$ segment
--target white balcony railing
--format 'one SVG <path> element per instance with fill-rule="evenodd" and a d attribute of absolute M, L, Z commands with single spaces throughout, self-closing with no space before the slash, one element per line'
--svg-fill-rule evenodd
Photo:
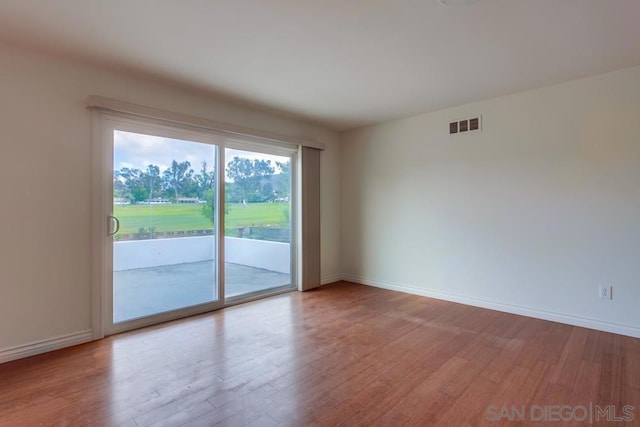
<path fill-rule="evenodd" d="M 120 271 L 213 260 L 215 236 L 200 236 L 192 237 L 145 240 L 138 240 L 114 242 L 114 251 L 113 255 L 114 271 Z M 231 237 L 225 237 L 225 262 L 289 274 L 291 266 L 290 262 L 291 256 L 290 244 L 277 242 Z"/>

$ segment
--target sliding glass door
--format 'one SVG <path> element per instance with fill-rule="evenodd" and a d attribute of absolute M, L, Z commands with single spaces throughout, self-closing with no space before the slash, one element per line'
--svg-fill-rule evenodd
<path fill-rule="evenodd" d="M 103 249 L 104 258 L 102 304 L 104 333 L 109 334 L 216 309 L 256 297 L 294 289 L 295 278 L 295 176 L 297 152 L 296 147 L 273 145 L 207 132 L 122 117 L 103 118 L 105 148 L 103 152 L 103 184 L 108 190 L 101 197 L 107 224 Z"/>
<path fill-rule="evenodd" d="M 294 158 L 292 153 L 284 151 L 255 151 L 243 149 L 225 148 L 225 251 L 225 298 L 231 301 L 292 287 L 292 174 Z"/>
<path fill-rule="evenodd" d="M 109 225 L 112 242 L 112 261 L 109 324 L 113 332 L 186 314 L 195 308 L 200 310 L 217 308 L 222 301 L 218 278 L 216 226 L 216 175 L 218 147 L 210 141 L 202 142 L 189 139 L 187 134 L 176 137 L 163 136 L 162 129 L 151 129 L 147 132 L 121 124 L 113 129 L 113 202 Z"/>

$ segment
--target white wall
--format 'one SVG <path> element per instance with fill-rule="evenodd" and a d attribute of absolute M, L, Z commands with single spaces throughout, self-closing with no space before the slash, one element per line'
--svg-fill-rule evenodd
<path fill-rule="evenodd" d="M 232 237 L 225 237 L 225 261 L 231 263 L 249 266 L 289 274 L 291 270 L 290 262 L 291 258 L 291 249 L 288 243 L 236 238 Z"/>
<path fill-rule="evenodd" d="M 340 259 L 338 135 L 334 132 L 296 120 L 231 104 L 191 90 L 170 86 L 163 82 L 109 71 L 104 71 L 0 44 L 0 248 L 0 360 L 10 350 L 18 353 L 33 343 L 57 345 L 55 338 L 79 336 L 89 330 L 91 317 L 90 290 L 90 114 L 85 108 L 86 96 L 93 94 L 231 124 L 322 142 L 327 146 L 322 155 L 322 274 L 326 281 L 339 276 Z"/>
<path fill-rule="evenodd" d="M 118 271 L 214 260 L 215 236 L 198 236 L 194 237 L 142 240 L 115 242 L 113 250 L 113 270 Z M 225 237 L 225 262 L 289 274 L 291 270 L 291 251 L 289 243 L 230 237 Z"/>
<path fill-rule="evenodd" d="M 124 241 L 113 243 L 113 271 L 120 271 L 186 263 L 190 263 L 214 260 L 215 236 L 199 236 L 193 237 Z"/>
<path fill-rule="evenodd" d="M 546 88 L 470 104 L 351 131 L 342 136 L 342 238 L 343 268 L 347 278 L 355 281 L 608 330 L 640 336 L 640 102 L 640 66 Z M 482 113 L 484 129 L 482 133 L 448 136 L 448 121 L 471 117 Z M 597 287 L 602 284 L 614 286 L 612 302 L 597 299 Z"/>

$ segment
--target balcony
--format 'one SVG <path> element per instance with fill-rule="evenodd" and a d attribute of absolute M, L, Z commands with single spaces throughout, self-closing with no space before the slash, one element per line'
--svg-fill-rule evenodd
<path fill-rule="evenodd" d="M 114 292 L 114 321 L 115 323 L 217 300 L 216 264 L 214 256 L 215 236 L 205 236 L 114 242 L 114 270 L 113 274 Z M 227 298 L 291 285 L 290 266 L 291 249 L 288 243 L 229 237 L 225 237 L 225 292 Z"/>

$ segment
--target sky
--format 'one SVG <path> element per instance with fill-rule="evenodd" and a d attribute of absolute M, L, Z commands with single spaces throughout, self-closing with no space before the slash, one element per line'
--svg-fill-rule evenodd
<path fill-rule="evenodd" d="M 190 162 L 192 168 L 196 174 L 201 170 L 203 161 L 207 161 L 207 170 L 212 171 L 215 163 L 214 146 L 207 144 L 121 131 L 114 131 L 114 169 L 118 170 L 125 167 L 145 170 L 150 163 L 159 166 L 161 173 L 171 165 L 172 159 L 181 162 L 186 160 Z M 272 166 L 277 161 L 283 162 L 288 159 L 284 157 L 243 151 L 227 148 L 226 153 L 226 164 L 236 156 L 247 157 L 253 159 L 271 160 Z"/>

